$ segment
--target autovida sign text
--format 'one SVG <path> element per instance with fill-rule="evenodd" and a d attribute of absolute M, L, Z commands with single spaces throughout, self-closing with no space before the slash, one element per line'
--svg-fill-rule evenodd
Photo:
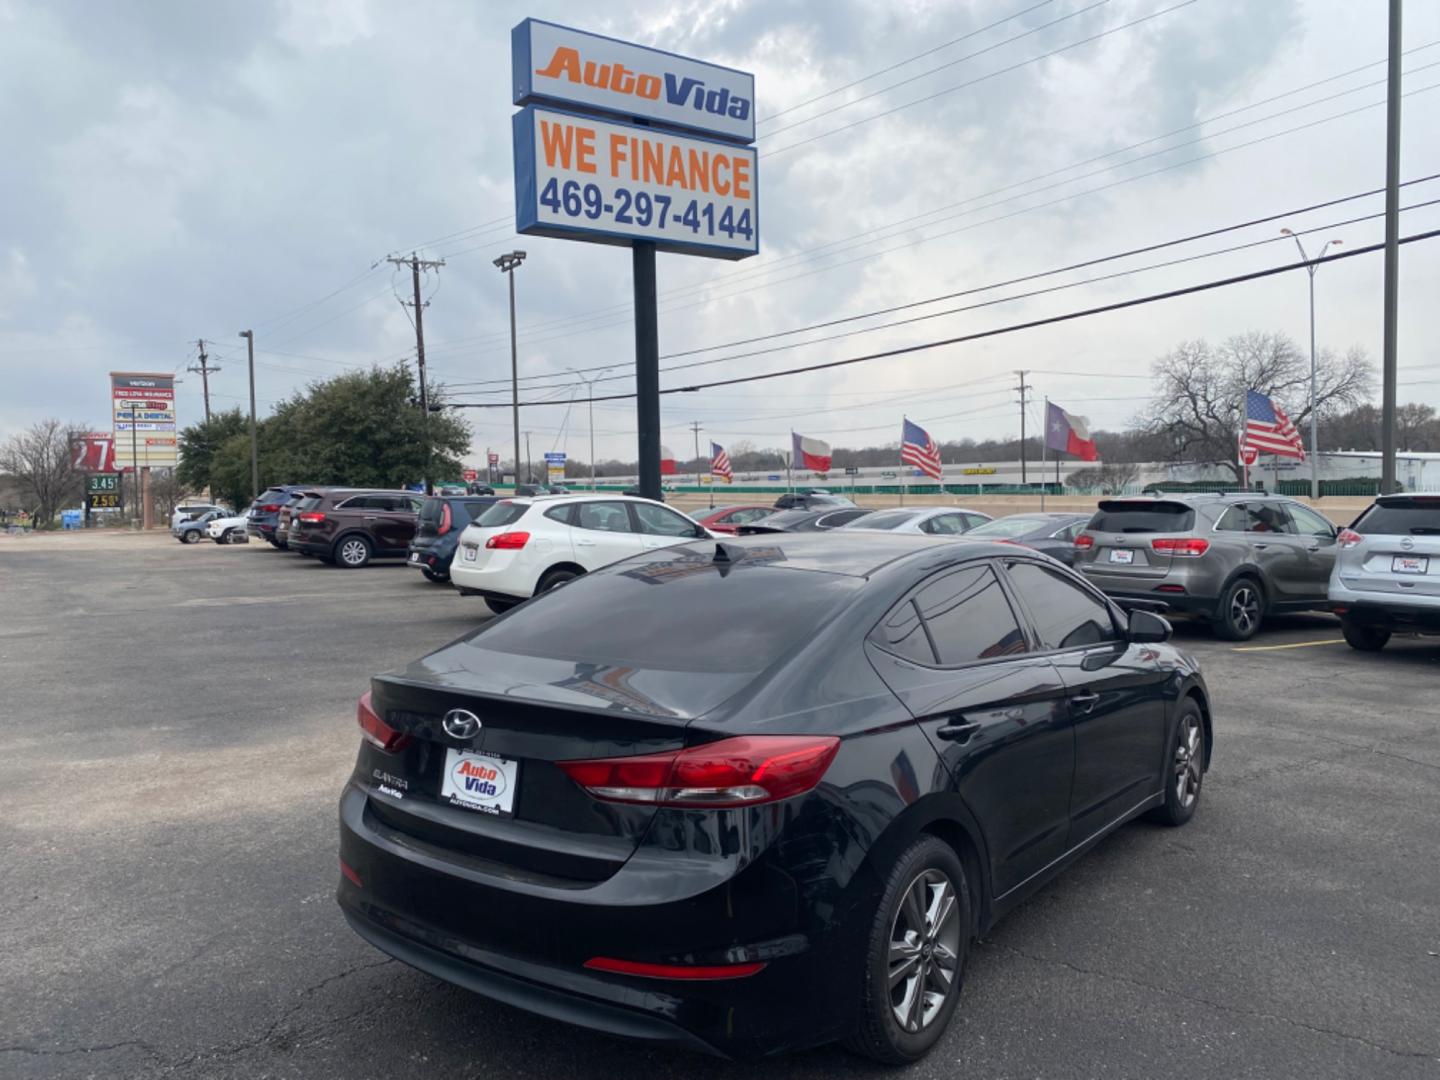
<path fill-rule="evenodd" d="M 750 145 L 755 133 L 754 76 L 729 68 L 528 18 L 512 31 L 514 102 L 523 108 L 513 116 L 517 232 L 624 246 L 647 240 L 659 250 L 733 260 L 756 254 L 759 248 L 757 155 Z"/>

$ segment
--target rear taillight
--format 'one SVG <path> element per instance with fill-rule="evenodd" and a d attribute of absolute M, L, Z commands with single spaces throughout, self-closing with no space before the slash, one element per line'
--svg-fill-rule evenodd
<path fill-rule="evenodd" d="M 499 550 L 514 550 L 524 548 L 530 537 L 530 533 L 525 531 L 513 531 L 491 536 L 485 543 L 486 549 Z"/>
<path fill-rule="evenodd" d="M 261 505 L 259 509 L 263 513 L 277 513 L 281 508 L 280 504 L 269 503 Z"/>
<path fill-rule="evenodd" d="M 1083 533 L 1076 537 L 1074 544 L 1075 548 L 1080 549 L 1089 549 L 1093 547 L 1095 542 L 1093 536 Z"/>
<path fill-rule="evenodd" d="M 323 512 L 303 512 L 298 515 L 298 520 L 304 523 L 313 524 L 321 523 L 326 520 L 326 514 Z"/>
<path fill-rule="evenodd" d="M 1154 552 L 1168 554 L 1178 557 L 1198 557 L 1204 555 L 1210 546 L 1209 541 L 1203 538 L 1158 538 L 1151 541 L 1151 546 Z"/>
<path fill-rule="evenodd" d="M 395 753 L 409 743 L 410 736 L 389 726 L 372 708 L 372 693 L 368 690 L 359 699 L 357 713 L 357 717 L 364 739 L 382 751 L 388 753 Z"/>
<path fill-rule="evenodd" d="M 450 504 L 442 504 L 441 516 L 437 534 L 444 535 L 450 531 L 453 522 Z"/>
<path fill-rule="evenodd" d="M 1345 528 L 1338 533 L 1337 539 L 1340 547 L 1348 549 L 1354 547 L 1362 542 L 1364 537 L 1351 529 Z"/>
<path fill-rule="evenodd" d="M 837 752 L 840 740 L 835 737 L 787 736 L 741 736 L 669 753 L 619 758 L 556 762 L 557 766 L 595 798 L 610 801 L 699 808 L 716 808 L 771 802 L 801 794 L 816 787 Z"/>
<path fill-rule="evenodd" d="M 742 978 L 756 974 L 766 966 L 766 962 L 755 962 L 721 965 L 678 965 L 649 963 L 606 957 L 594 957 L 583 964 L 586 969 L 657 979 L 708 981 Z"/>

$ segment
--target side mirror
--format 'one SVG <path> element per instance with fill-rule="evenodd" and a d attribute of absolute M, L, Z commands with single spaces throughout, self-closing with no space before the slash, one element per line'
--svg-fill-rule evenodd
<path fill-rule="evenodd" d="M 1130 611 L 1128 619 L 1128 638 L 1133 643 L 1162 643 L 1168 641 L 1172 634 L 1172 626 L 1164 617 L 1149 611 L 1137 609 Z"/>

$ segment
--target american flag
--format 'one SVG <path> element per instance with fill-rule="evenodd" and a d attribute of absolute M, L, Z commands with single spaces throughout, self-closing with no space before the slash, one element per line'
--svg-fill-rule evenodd
<path fill-rule="evenodd" d="M 942 466 L 939 449 L 930 436 L 925 430 L 907 419 L 903 419 L 901 454 L 901 464 L 909 464 L 918 468 L 926 475 L 936 480 L 942 479 Z"/>
<path fill-rule="evenodd" d="M 711 446 L 712 459 L 711 466 L 712 475 L 720 477 L 728 483 L 732 481 L 732 470 L 730 460 L 726 451 L 721 445 L 712 441 Z"/>
<path fill-rule="evenodd" d="M 1263 394 L 1250 389 L 1246 398 L 1246 423 L 1242 442 L 1242 446 L 1252 447 L 1258 452 L 1305 461 L 1306 456 L 1302 441 L 1294 425 L 1279 405 Z"/>

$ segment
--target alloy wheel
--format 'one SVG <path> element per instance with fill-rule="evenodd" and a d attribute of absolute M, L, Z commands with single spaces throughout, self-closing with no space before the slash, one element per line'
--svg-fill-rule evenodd
<path fill-rule="evenodd" d="M 1250 585 L 1242 585 L 1233 592 L 1230 608 L 1230 620 L 1236 631 L 1243 635 L 1248 635 L 1258 626 L 1260 607 L 1259 596 Z"/>
<path fill-rule="evenodd" d="M 1194 804 L 1199 795 L 1203 766 L 1203 740 L 1200 718 L 1192 713 L 1183 716 L 1174 761 L 1174 779 L 1176 800 L 1182 808 L 1187 809 Z"/>
<path fill-rule="evenodd" d="M 352 539 L 342 544 L 340 551 L 341 560 L 350 566 L 361 566 L 365 561 L 367 556 L 366 545 L 362 540 Z"/>
<path fill-rule="evenodd" d="M 890 937 L 888 981 L 893 1018 L 901 1030 L 913 1034 L 927 1027 L 941 1011 L 948 997 L 955 987 L 961 942 L 960 908 L 953 883 L 944 872 L 932 868 L 922 872 L 908 885 L 895 917 Z"/>

